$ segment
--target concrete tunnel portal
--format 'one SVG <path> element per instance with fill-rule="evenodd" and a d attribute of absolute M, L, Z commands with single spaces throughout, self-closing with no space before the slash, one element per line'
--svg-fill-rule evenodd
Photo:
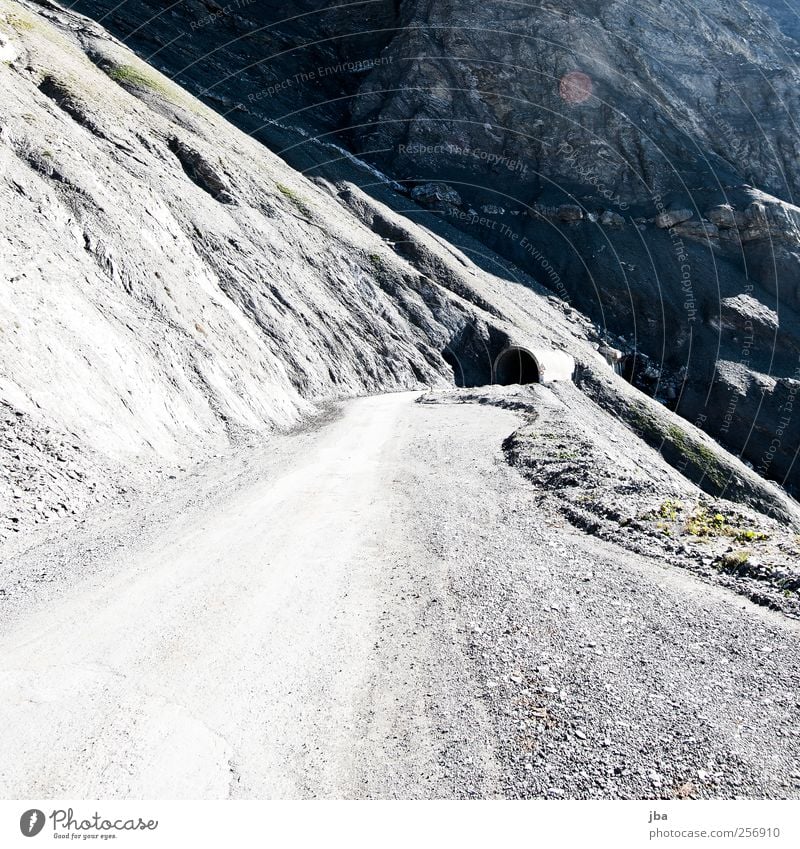
<path fill-rule="evenodd" d="M 517 384 L 528 384 L 540 382 L 541 378 L 539 366 L 533 354 L 525 348 L 514 346 L 509 346 L 499 354 L 494 363 L 494 383 L 505 386 Z"/>
<path fill-rule="evenodd" d="M 522 385 L 534 383 L 541 383 L 572 379 L 575 366 L 575 360 L 565 351 L 537 349 L 511 342 L 499 353 L 494 362 L 492 372 L 492 383 L 499 385 Z"/>
<path fill-rule="evenodd" d="M 475 387 L 489 385 L 509 386 L 572 380 L 575 368 L 575 359 L 563 350 L 540 347 L 523 338 L 506 336 L 500 339 L 485 339 L 475 334 L 463 334 L 446 346 L 442 353 L 443 359 L 452 367 L 455 385 L 461 387 Z"/>

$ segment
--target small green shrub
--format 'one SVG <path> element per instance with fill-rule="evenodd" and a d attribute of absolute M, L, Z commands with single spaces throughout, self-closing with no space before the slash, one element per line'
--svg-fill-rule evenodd
<path fill-rule="evenodd" d="M 716 538 L 724 536 L 730 537 L 740 543 L 762 541 L 769 538 L 769 534 L 750 528 L 738 527 L 727 517 L 720 513 L 711 514 L 706 507 L 700 506 L 688 517 L 686 524 L 686 531 L 691 535 L 703 538 Z"/>
<path fill-rule="evenodd" d="M 658 514 L 661 518 L 673 521 L 677 519 L 679 513 L 683 508 L 683 504 L 679 501 L 674 501 L 670 499 L 666 499 L 659 507 Z"/>
<path fill-rule="evenodd" d="M 719 568 L 728 571 L 736 571 L 748 563 L 749 559 L 749 552 L 745 550 L 723 553 L 718 559 L 717 564 Z"/>
<path fill-rule="evenodd" d="M 736 529 L 733 536 L 736 541 L 741 543 L 746 542 L 762 541 L 768 539 L 769 537 L 768 533 L 756 531 L 752 529 Z"/>
<path fill-rule="evenodd" d="M 696 509 L 688 518 L 686 524 L 686 529 L 689 534 L 700 537 L 715 537 L 726 535 L 727 526 L 725 517 L 719 513 L 711 515 L 706 508 L 701 506 Z"/>

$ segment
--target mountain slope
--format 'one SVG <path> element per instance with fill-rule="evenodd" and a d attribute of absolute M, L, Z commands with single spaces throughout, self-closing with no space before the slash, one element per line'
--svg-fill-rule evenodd
<path fill-rule="evenodd" d="M 4 533 L 18 532 L 26 509 L 44 521 L 111 494 L 114 468 L 146 455 L 171 464 L 238 439 L 291 425 L 312 411 L 316 402 L 365 393 L 452 382 L 453 370 L 441 354 L 466 328 L 489 339 L 488 318 L 497 348 L 508 336 L 497 310 L 492 317 L 463 297 L 477 274 L 466 260 L 422 274 L 326 194 L 145 64 L 86 19 L 49 5 L 40 16 L 6 0 L 0 3 L 2 152 L 0 195 L 4 233 L 0 263 L 5 280 L 3 317 L 0 323 L 3 487 L 0 499 Z M 530 304 L 553 313 L 543 297 L 530 294 Z M 562 346 L 573 337 L 559 317 Z"/>
<path fill-rule="evenodd" d="M 144 477 L 179 473 L 185 465 L 243 441 L 260 443 L 273 428 L 289 428 L 334 399 L 396 389 L 491 382 L 493 361 L 510 340 L 527 340 L 540 349 L 566 350 L 576 360 L 581 384 L 704 489 L 797 524 L 796 505 L 708 439 L 614 375 L 599 349 L 602 331 L 481 243 L 443 221 L 429 229 L 410 220 L 420 207 L 396 194 L 397 212 L 350 183 L 307 179 L 140 60 L 96 24 L 47 2 L 24 4 L 0 0 L 0 32 L 3 38 L 0 202 L 5 230 L 0 265 L 6 281 L 0 335 L 2 534 L 19 538 L 26 527 L 79 512 L 89 504 L 124 495 Z"/>
<path fill-rule="evenodd" d="M 332 143 L 347 147 L 408 191 L 421 190 L 414 219 L 435 228 L 442 217 L 532 275 L 608 330 L 625 354 L 625 373 L 635 384 L 707 431 L 765 475 L 794 490 L 800 480 L 796 457 L 800 431 L 794 400 L 800 387 L 800 212 L 798 201 L 798 16 L 789 4 L 768 0 L 697 4 L 608 0 L 537 4 L 368 0 L 338 6 L 317 0 L 222 5 L 194 0 L 175 6 L 152 0 L 80 0 L 77 8 L 104 21 L 115 33 L 303 171 L 338 178 L 351 166 Z M 351 178 L 375 194 L 380 180 L 365 170 Z M 448 183 L 438 194 L 425 185 L 431 181 Z"/>

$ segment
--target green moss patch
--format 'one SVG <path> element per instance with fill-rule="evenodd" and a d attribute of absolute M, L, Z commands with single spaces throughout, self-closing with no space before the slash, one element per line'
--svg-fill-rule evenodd
<path fill-rule="evenodd" d="M 281 183 L 277 183 L 276 187 L 283 196 L 292 202 L 299 211 L 306 217 L 311 217 L 311 211 L 305 201 L 297 192 Z"/>
<path fill-rule="evenodd" d="M 132 87 L 150 90 L 163 94 L 167 94 L 167 88 L 157 77 L 131 65 L 120 65 L 111 67 L 106 70 L 107 75 L 113 80 L 124 87 Z"/>

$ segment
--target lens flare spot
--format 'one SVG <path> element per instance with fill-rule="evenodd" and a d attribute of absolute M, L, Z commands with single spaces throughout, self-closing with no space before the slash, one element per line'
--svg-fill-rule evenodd
<path fill-rule="evenodd" d="M 593 90 L 593 84 L 591 78 L 586 74 L 580 71 L 573 71 L 564 75 L 560 80 L 559 91 L 561 98 L 566 102 L 572 104 L 579 104 L 585 102 L 592 96 Z"/>

